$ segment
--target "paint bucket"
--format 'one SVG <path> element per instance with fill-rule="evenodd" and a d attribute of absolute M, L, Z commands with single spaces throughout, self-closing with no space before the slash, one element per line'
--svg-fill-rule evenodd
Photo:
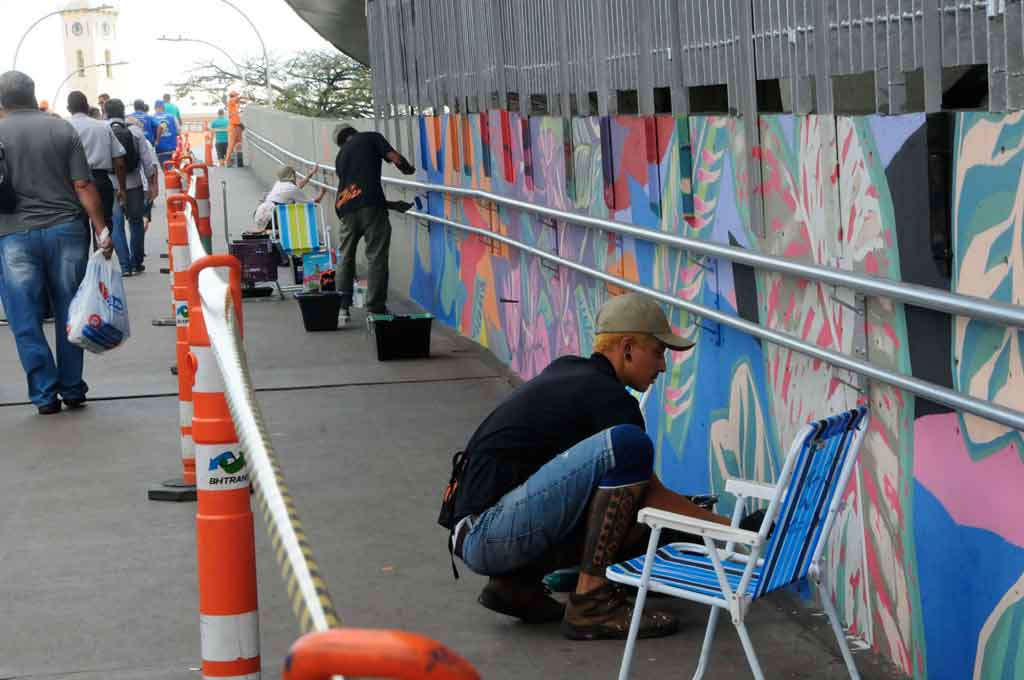
<path fill-rule="evenodd" d="M 407 315 L 395 314 L 368 314 L 367 319 L 368 326 L 374 341 L 378 360 L 382 361 L 407 358 L 427 358 L 430 353 L 430 333 L 433 316 L 427 313 Z"/>
<path fill-rule="evenodd" d="M 306 331 L 310 332 L 321 331 L 333 331 L 338 329 L 338 317 L 341 305 L 341 295 L 335 292 L 301 292 L 295 294 L 295 298 L 298 302 Z"/>

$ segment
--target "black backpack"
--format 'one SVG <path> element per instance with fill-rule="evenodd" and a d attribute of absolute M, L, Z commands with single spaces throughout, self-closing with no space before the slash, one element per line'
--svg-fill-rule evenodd
<path fill-rule="evenodd" d="M 109 124 L 115 136 L 125 150 L 125 172 L 134 172 L 138 167 L 140 159 L 136 141 L 133 135 L 126 124 L 118 121 L 114 121 Z"/>
<path fill-rule="evenodd" d="M 6 149 L 1 141 L 0 144 L 0 213 L 15 213 L 17 205 L 17 197 L 14 188 L 7 161 Z"/>

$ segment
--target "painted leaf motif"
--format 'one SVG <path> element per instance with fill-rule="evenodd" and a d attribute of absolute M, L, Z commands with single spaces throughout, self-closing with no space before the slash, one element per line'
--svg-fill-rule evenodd
<path fill-rule="evenodd" d="M 984 625 L 978 639 L 978 644 L 973 679 L 978 680 L 1021 680 L 1024 676 L 1024 652 L 1021 648 L 1021 642 L 1024 637 L 1024 574 L 1021 579 L 1015 583 L 999 602 Z"/>
<path fill-rule="evenodd" d="M 958 292 L 1020 305 L 1024 303 L 1024 113 L 1006 114 L 961 113 L 957 133 L 955 235 L 955 257 L 954 288 Z M 953 375 L 955 388 L 1018 410 L 1024 410 L 1024 330 L 958 317 L 955 322 Z M 968 414 L 961 414 L 962 427 L 970 455 L 977 460 L 1013 444 L 1024 462 L 1024 437 L 1021 433 Z"/>
<path fill-rule="evenodd" d="M 733 368 L 729 403 L 728 408 L 714 414 L 715 418 L 710 428 L 710 453 L 712 458 L 710 488 L 723 489 L 727 479 L 734 478 L 772 483 L 778 478 L 778 464 L 772 440 L 765 428 L 766 423 L 765 414 L 758 396 L 752 368 L 747 360 L 743 359 Z M 718 513 L 728 515 L 732 513 L 735 500 L 730 494 L 721 494 L 717 509 Z M 752 505 L 747 511 L 753 510 Z"/>

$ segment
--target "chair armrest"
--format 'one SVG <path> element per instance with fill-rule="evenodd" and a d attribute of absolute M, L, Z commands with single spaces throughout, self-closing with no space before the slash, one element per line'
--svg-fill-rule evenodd
<path fill-rule="evenodd" d="M 666 511 L 650 507 L 644 507 L 638 512 L 638 521 L 653 527 L 670 528 L 697 535 L 704 536 L 717 540 L 736 543 L 753 547 L 760 544 L 760 539 L 757 533 Z"/>
<path fill-rule="evenodd" d="M 762 500 L 769 501 L 774 497 L 777 491 L 777 486 L 753 481 L 730 478 L 726 480 L 725 491 L 735 496 L 740 495 L 747 497 L 757 498 Z"/>

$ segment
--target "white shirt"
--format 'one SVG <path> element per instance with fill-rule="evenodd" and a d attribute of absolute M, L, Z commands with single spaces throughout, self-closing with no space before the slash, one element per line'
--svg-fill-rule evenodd
<path fill-rule="evenodd" d="M 280 204 L 307 203 L 311 200 L 294 182 L 276 181 L 262 203 L 256 209 L 253 216 L 254 222 L 258 227 L 266 227 L 272 221 L 275 205 Z"/>
<path fill-rule="evenodd" d="M 280 204 L 301 203 L 310 202 L 309 197 L 294 182 L 284 181 L 277 181 L 272 187 L 265 200 L 270 202 Z"/>
<path fill-rule="evenodd" d="M 125 125 L 132 135 L 135 143 L 139 159 L 138 167 L 134 172 L 126 171 L 126 189 L 129 190 L 141 187 L 146 188 L 145 178 L 155 173 L 159 166 L 154 148 L 146 139 L 142 129 L 134 125 Z M 112 170 L 109 175 L 116 191 L 119 185 L 115 174 Z M 111 122 L 127 123 L 121 118 L 111 118 L 106 122 L 107 128 Z M 119 147 L 124 148 L 118 142 Z"/>
<path fill-rule="evenodd" d="M 113 171 L 113 158 L 126 155 L 123 147 L 117 140 L 107 122 L 94 119 L 83 113 L 77 113 L 72 116 L 70 123 L 78 133 L 85 151 L 89 165 L 92 170 L 102 170 Z"/>

